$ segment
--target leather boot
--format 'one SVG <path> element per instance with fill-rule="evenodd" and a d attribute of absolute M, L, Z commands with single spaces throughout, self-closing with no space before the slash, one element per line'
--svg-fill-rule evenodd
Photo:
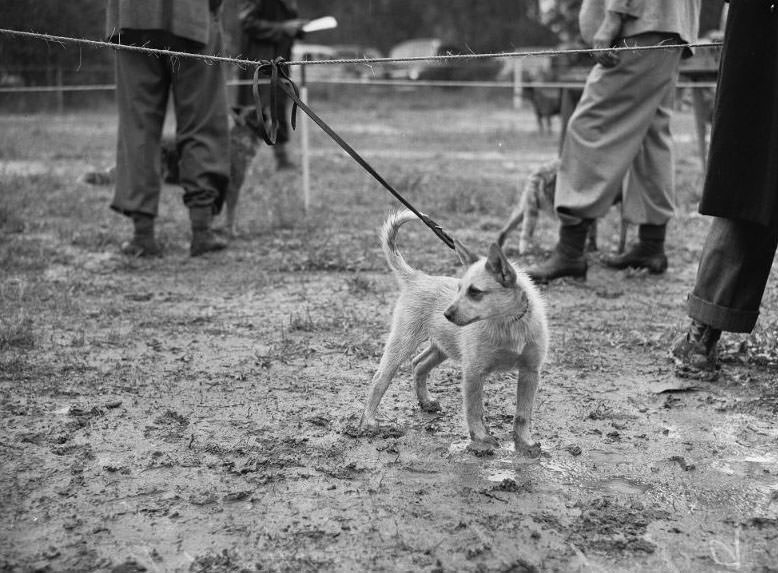
<path fill-rule="evenodd" d="M 527 268 L 526 272 L 535 282 L 544 283 L 557 278 L 570 277 L 579 280 L 585 280 L 588 266 L 584 251 L 587 235 L 593 220 L 587 219 L 576 225 L 561 225 L 559 232 L 559 240 L 550 258 L 544 262 Z"/>
<path fill-rule="evenodd" d="M 639 269 L 646 269 L 653 274 L 662 274 L 667 270 L 668 262 L 664 249 L 666 225 L 639 225 L 639 241 L 623 254 L 617 255 L 604 256 L 602 260 L 605 266 L 616 269 L 624 269 L 628 268 Z"/>
<path fill-rule="evenodd" d="M 161 250 L 155 239 L 154 232 L 154 217 L 150 215 L 141 213 L 133 213 L 131 217 L 133 221 L 134 229 L 133 238 L 129 241 L 123 243 L 120 248 L 122 253 L 128 256 L 137 257 L 156 257 L 161 255 Z"/>
<path fill-rule="evenodd" d="M 223 239 L 215 235 L 211 227 L 213 219 L 213 211 L 211 206 L 193 207 L 189 209 L 192 233 L 192 238 L 190 248 L 190 255 L 194 257 L 210 252 L 222 250 L 227 247 L 227 242 Z"/>
<path fill-rule="evenodd" d="M 711 372 L 716 370 L 718 365 L 718 342 L 721 335 L 721 331 L 693 319 L 687 333 L 678 338 L 673 345 L 672 354 L 680 360 L 682 366 L 690 369 Z"/>

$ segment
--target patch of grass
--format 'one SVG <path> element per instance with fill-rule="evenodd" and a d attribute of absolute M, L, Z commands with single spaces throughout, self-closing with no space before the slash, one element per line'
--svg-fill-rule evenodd
<path fill-rule="evenodd" d="M 15 236 L 6 242 L 0 243 L 0 267 L 8 274 L 17 273 L 40 272 L 48 267 L 48 260 L 50 260 L 53 254 L 51 250 L 39 240 L 35 239 L 31 239 L 19 236 Z"/>
<path fill-rule="evenodd" d="M 351 295 L 362 295 L 374 293 L 376 289 L 374 281 L 365 277 L 358 273 L 356 273 L 345 280 L 348 291 Z"/>
<path fill-rule="evenodd" d="M 35 344 L 35 337 L 33 329 L 33 320 L 29 317 L 23 316 L 16 320 L 10 321 L 4 319 L 0 319 L 0 349 L 10 349 L 12 348 L 28 350 L 33 348 Z"/>
<path fill-rule="evenodd" d="M 304 312 L 300 313 L 295 312 L 290 315 L 289 320 L 289 331 L 313 332 L 315 329 L 315 324 L 310 313 L 310 308 L 306 306 Z"/>
<path fill-rule="evenodd" d="M 116 231 L 100 227 L 100 228 L 73 229 L 69 240 L 70 244 L 76 247 L 93 252 L 99 252 L 107 250 L 111 248 L 118 248 L 121 243 L 121 238 Z"/>

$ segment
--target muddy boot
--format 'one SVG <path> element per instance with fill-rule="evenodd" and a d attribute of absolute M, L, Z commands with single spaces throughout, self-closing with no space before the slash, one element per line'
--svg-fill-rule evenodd
<path fill-rule="evenodd" d="M 588 266 L 584 251 L 587 235 L 593 220 L 587 219 L 576 225 L 561 225 L 559 232 L 559 240 L 551 256 L 547 261 L 527 268 L 526 272 L 535 282 L 544 283 L 557 278 L 570 277 L 579 280 L 585 280 Z"/>
<path fill-rule="evenodd" d="M 706 372 L 711 373 L 716 371 L 718 367 L 718 342 L 721 335 L 721 331 L 693 319 L 688 331 L 674 342 L 672 349 L 673 356 L 678 359 L 681 368 L 691 372 Z"/>
<path fill-rule="evenodd" d="M 211 227 L 213 216 L 212 206 L 206 206 L 204 207 L 193 207 L 189 209 L 191 222 L 192 238 L 190 248 L 190 255 L 194 257 L 210 252 L 222 250 L 227 247 L 227 243 L 224 239 L 217 237 Z"/>
<path fill-rule="evenodd" d="M 154 232 L 154 217 L 143 213 L 133 213 L 131 217 L 133 221 L 134 229 L 133 238 L 129 241 L 122 243 L 120 248 L 122 253 L 128 256 L 135 257 L 156 257 L 161 255 L 161 250 L 155 239 Z"/>
<path fill-rule="evenodd" d="M 618 255 L 604 256 L 602 260 L 605 266 L 616 269 L 624 269 L 628 268 L 639 269 L 646 269 L 653 274 L 662 274 L 667 270 L 668 262 L 664 249 L 666 225 L 639 225 L 639 241 L 635 244 L 625 253 Z"/>
<path fill-rule="evenodd" d="M 287 149 L 286 144 L 276 144 L 273 149 L 276 162 L 276 166 L 277 170 L 281 170 L 294 169 L 295 167 L 294 163 L 289 158 Z"/>

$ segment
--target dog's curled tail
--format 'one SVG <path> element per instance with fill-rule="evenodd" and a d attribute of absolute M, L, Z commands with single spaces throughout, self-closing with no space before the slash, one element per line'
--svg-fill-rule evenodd
<path fill-rule="evenodd" d="M 383 226 L 381 232 L 381 245 L 388 263 L 390 267 L 400 280 L 404 281 L 410 278 L 416 271 L 405 260 L 397 248 L 396 241 L 398 230 L 405 223 L 412 220 L 418 220 L 417 216 L 409 210 L 401 210 L 393 213 L 388 217 Z"/>

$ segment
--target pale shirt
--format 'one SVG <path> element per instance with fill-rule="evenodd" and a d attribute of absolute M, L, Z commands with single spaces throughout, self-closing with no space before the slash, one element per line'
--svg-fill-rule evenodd
<path fill-rule="evenodd" d="M 629 16 L 623 21 L 620 37 L 625 38 L 651 32 L 677 35 L 685 43 L 694 43 L 698 37 L 701 0 L 583 0 L 579 15 L 579 23 L 582 36 L 588 44 L 592 44 L 594 35 L 603 21 L 606 10 Z"/>

